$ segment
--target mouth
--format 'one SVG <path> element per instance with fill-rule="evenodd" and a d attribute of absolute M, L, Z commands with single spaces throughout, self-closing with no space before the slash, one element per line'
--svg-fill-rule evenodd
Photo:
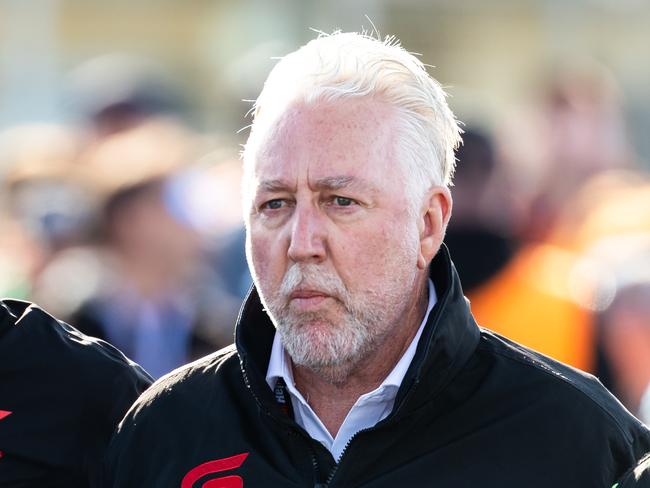
<path fill-rule="evenodd" d="M 293 291 L 289 296 L 289 301 L 291 306 L 297 308 L 302 311 L 309 311 L 317 308 L 329 299 L 333 299 L 332 296 L 325 292 L 317 290 L 302 289 Z"/>

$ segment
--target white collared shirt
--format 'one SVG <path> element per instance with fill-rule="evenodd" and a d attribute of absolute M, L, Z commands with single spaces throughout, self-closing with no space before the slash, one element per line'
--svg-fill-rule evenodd
<path fill-rule="evenodd" d="M 435 289 L 431 280 L 428 281 L 429 299 L 427 309 L 423 320 L 416 334 L 406 351 L 383 382 L 374 390 L 360 396 L 346 416 L 335 438 L 334 439 L 321 421 L 295 386 L 291 362 L 281 342 L 279 334 L 275 333 L 266 379 L 269 386 L 273 390 L 279 378 L 284 378 L 292 403 L 295 420 L 311 437 L 320 442 L 328 449 L 337 462 L 349 441 L 357 432 L 372 427 L 389 415 L 393 408 L 397 392 L 411 363 L 416 351 L 417 345 L 429 315 L 437 300 Z"/>

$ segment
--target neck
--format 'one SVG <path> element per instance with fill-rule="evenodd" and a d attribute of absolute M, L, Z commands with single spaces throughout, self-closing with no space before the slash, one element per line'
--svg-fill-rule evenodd
<path fill-rule="evenodd" d="M 294 364 L 293 371 L 296 386 L 316 414 L 334 438 L 337 434 L 345 418 L 360 396 L 379 387 L 399 361 L 413 340 L 426 313 L 428 302 L 428 281 L 424 280 L 414 295 L 414 299 L 407 304 L 403 318 L 393 329 L 395 333 L 389 335 L 374 349 L 353 364 L 347 364 L 334 367 L 327 371 L 321 370 L 316 371 Z"/>

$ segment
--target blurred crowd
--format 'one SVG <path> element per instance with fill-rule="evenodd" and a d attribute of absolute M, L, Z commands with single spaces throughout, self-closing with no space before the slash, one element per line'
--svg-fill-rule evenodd
<path fill-rule="evenodd" d="M 0 295 L 33 300 L 86 333 L 109 340 L 157 378 L 182 364 L 231 343 L 239 304 L 252 282 L 246 268 L 239 188 L 240 163 L 233 143 L 194 130 L 184 117 L 184 97 L 139 64 L 107 58 L 92 61 L 74 74 L 80 124 L 16 126 L 0 133 Z M 606 71 L 594 66 L 555 74 L 525 110 L 499 127 L 467 127 L 452 190 L 454 209 L 446 240 L 479 324 L 551 356 L 595 374 L 641 419 L 650 424 L 650 176 L 628 141 L 618 88 Z"/>
<path fill-rule="evenodd" d="M 496 129 L 493 136 L 469 128 L 459 151 L 454 189 L 454 210 L 446 240 L 479 324 L 571 365 L 594 374 L 646 423 L 650 423 L 650 226 L 650 175 L 644 162 L 639 160 L 629 143 L 617 87 L 607 72 L 596 66 L 582 67 L 556 74 L 521 115 Z"/>
<path fill-rule="evenodd" d="M 231 343 L 239 304 L 250 283 L 244 257 L 239 192 L 239 164 L 237 151 L 192 129 L 184 116 L 182 96 L 163 83 L 154 71 L 127 58 L 109 57 L 95 60 L 78 69 L 73 76 L 79 123 L 70 126 L 56 125 L 16 126 L 0 135 L 0 176 L 2 187 L 0 253 L 0 294 L 33 300 L 86 333 L 106 339 L 158 377 L 183 364 Z"/>

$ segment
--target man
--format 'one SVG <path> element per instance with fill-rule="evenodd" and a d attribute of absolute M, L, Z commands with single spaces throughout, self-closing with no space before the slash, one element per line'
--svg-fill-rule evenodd
<path fill-rule="evenodd" d="M 128 360 L 118 351 L 107 343 L 83 335 L 68 325 L 58 321 L 36 306 L 16 300 L 2 300 L 0 304 L 0 487 L 88 487 L 97 483 L 104 451 L 118 422 L 135 399 L 151 382 L 150 377 L 138 366 Z"/>
<path fill-rule="evenodd" d="M 394 486 L 609 487 L 650 447 L 649 433 L 595 379 L 476 327 L 442 239 L 451 213 L 450 181 L 460 132 L 439 85 L 428 76 L 422 64 L 393 41 L 383 42 L 353 33 L 319 37 L 282 60 L 271 73 L 255 107 L 255 120 L 244 155 L 247 255 L 255 283 L 241 310 L 234 345 L 170 374 L 142 396 L 126 416 L 108 451 L 106 470 L 107 486 L 249 487 L 253 486 L 384 487 Z"/>

